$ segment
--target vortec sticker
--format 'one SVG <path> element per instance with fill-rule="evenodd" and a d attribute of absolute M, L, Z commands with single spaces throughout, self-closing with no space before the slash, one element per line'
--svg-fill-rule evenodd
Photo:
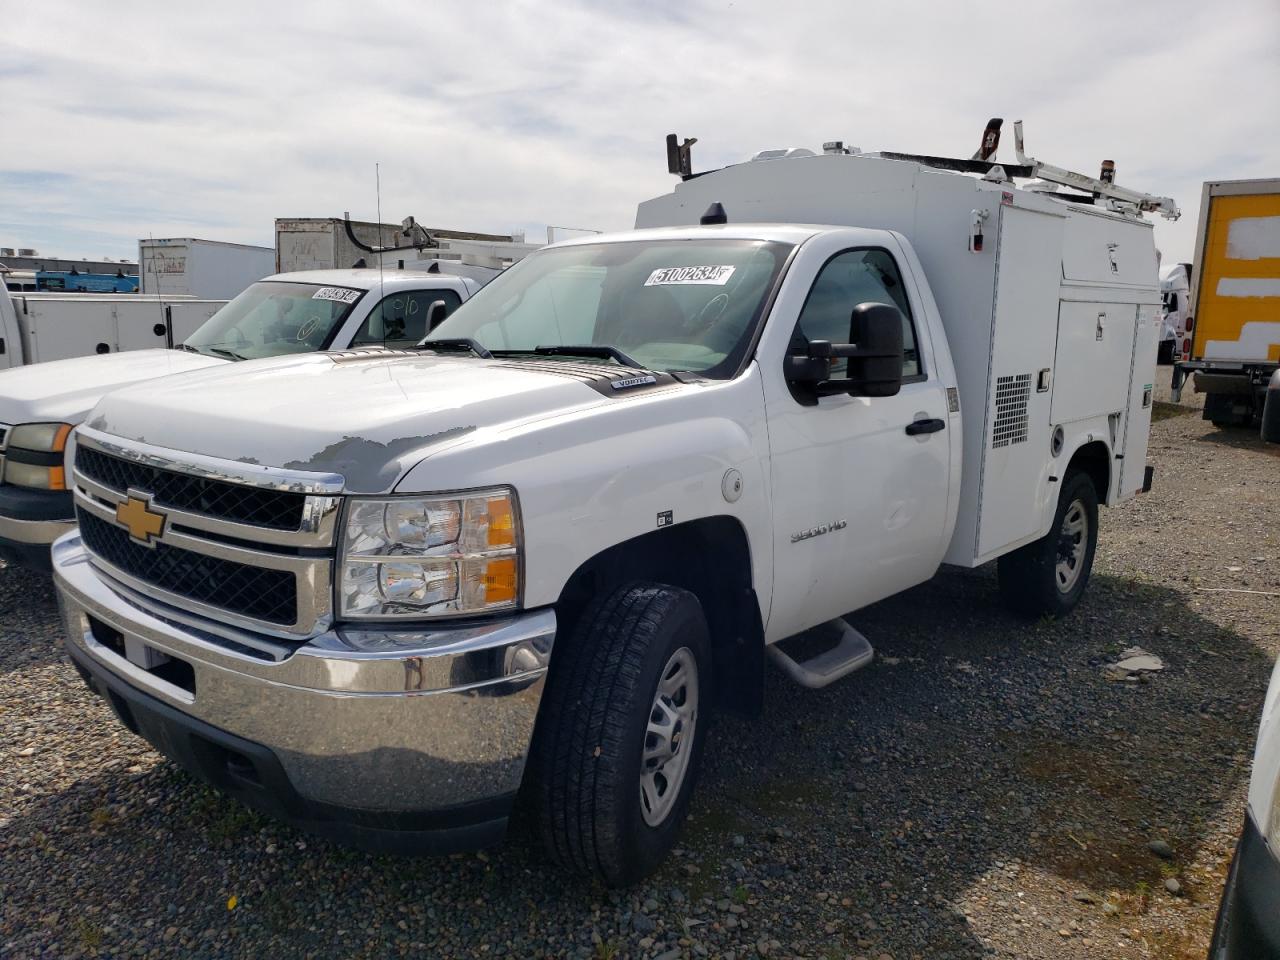
<path fill-rule="evenodd" d="M 645 282 L 644 286 L 671 285 L 725 285 L 731 277 L 736 268 L 728 265 L 712 266 L 714 265 L 661 268 L 653 271 Z"/>
<path fill-rule="evenodd" d="M 337 287 L 322 287 L 313 294 L 312 299 L 335 301 L 349 304 L 354 303 L 359 297 L 362 291 Z"/>

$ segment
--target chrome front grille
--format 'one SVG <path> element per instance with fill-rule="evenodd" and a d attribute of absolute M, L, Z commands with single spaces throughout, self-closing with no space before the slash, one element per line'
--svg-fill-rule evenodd
<path fill-rule="evenodd" d="M 187 510 L 212 517 L 281 530 L 298 530 L 301 524 L 306 495 L 198 477 L 172 470 L 167 470 L 106 454 L 90 447 L 80 447 L 77 452 L 75 468 L 87 477 L 105 486 L 122 491 L 134 488 L 149 491 L 157 505 Z"/>
<path fill-rule="evenodd" d="M 122 440 L 82 426 L 76 434 L 73 477 L 75 502 L 82 538 L 94 566 L 141 597 L 234 626 L 283 637 L 303 637 L 327 628 L 332 621 L 331 582 L 337 516 L 343 479 L 333 474 L 312 474 L 219 460 Z"/>
<path fill-rule="evenodd" d="M 77 520 L 85 546 L 90 552 L 115 568 L 138 578 L 170 595 L 179 595 L 244 616 L 283 626 L 293 624 L 297 614 L 297 576 L 289 571 L 268 569 L 183 549 L 160 541 L 149 547 L 135 542 L 126 530 L 82 508 L 77 510 Z"/>

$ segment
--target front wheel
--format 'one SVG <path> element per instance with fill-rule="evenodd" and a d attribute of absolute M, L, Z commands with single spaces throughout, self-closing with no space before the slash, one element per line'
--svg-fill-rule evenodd
<path fill-rule="evenodd" d="M 563 865 L 614 886 L 630 885 L 654 870 L 674 844 L 687 811 L 706 735 L 711 676 L 708 631 L 700 603 L 692 593 L 666 585 L 638 582 L 624 586 L 589 604 L 557 651 L 548 682 L 532 756 L 533 795 L 542 840 L 551 856 Z"/>
<path fill-rule="evenodd" d="M 1000 591 L 1005 604 L 1015 612 L 1028 617 L 1063 616 L 1079 602 L 1090 576 L 1098 538 L 1098 498 L 1092 479 L 1083 472 L 1069 471 L 1063 483 L 1053 524 L 1045 537 L 999 558 L 998 573 Z"/>

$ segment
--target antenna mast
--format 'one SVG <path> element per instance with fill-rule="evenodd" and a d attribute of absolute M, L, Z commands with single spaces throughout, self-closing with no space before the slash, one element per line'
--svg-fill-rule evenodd
<path fill-rule="evenodd" d="M 383 258 L 382 252 L 383 244 L 381 233 L 382 222 L 380 198 L 380 164 L 375 162 L 376 210 L 378 224 L 377 228 L 379 252 L 378 256 L 379 272 L 379 302 L 385 297 L 384 289 Z M 385 317 L 383 322 L 385 330 Z"/>

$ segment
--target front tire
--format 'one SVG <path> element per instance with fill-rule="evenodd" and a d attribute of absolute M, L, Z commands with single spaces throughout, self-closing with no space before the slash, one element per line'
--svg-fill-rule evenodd
<path fill-rule="evenodd" d="M 1066 474 L 1053 523 L 1046 537 L 998 558 L 999 589 L 1005 604 L 1014 612 L 1030 618 L 1045 616 L 1062 617 L 1079 602 L 1090 576 L 1098 538 L 1098 497 L 1091 477 L 1084 472 L 1072 470 Z"/>
<path fill-rule="evenodd" d="M 711 691 L 711 658 L 707 628 L 701 605 L 693 594 L 667 585 L 639 582 L 628 584 L 589 604 L 557 651 L 549 677 L 532 756 L 533 794 L 540 834 L 548 853 L 562 865 L 616 887 L 630 885 L 654 870 L 672 847 L 685 817 L 705 742 Z"/>

